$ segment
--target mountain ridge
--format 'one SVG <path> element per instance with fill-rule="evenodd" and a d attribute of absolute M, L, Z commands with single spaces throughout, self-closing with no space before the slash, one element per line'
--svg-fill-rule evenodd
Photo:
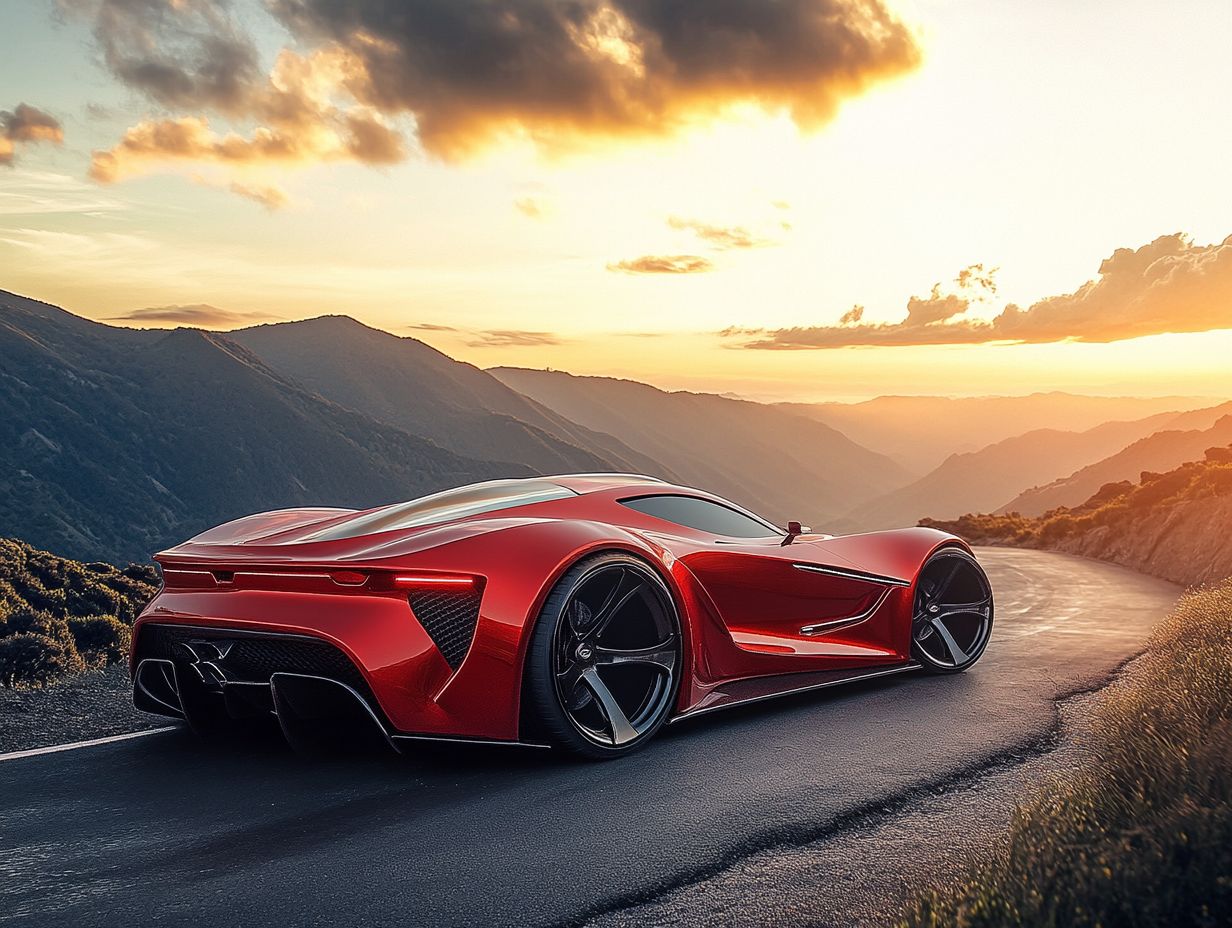
<path fill-rule="evenodd" d="M 635 380 L 574 375 L 566 372 L 500 367 L 489 370 L 500 381 L 573 421 L 614 436 L 674 470 L 686 482 L 712 490 L 782 523 L 793 518 L 820 526 L 837 515 L 846 500 L 870 496 L 909 477 L 906 471 L 888 458 L 864 448 L 832 427 L 769 406 L 712 394 L 683 391 L 669 392 Z"/>
<path fill-rule="evenodd" d="M 454 359 L 415 338 L 394 335 L 340 314 L 292 322 L 274 323 L 234 330 L 226 336 L 250 349 L 282 375 L 325 398 L 431 440 L 458 453 L 475 458 L 509 460 L 543 473 L 604 470 L 662 470 L 656 464 L 609 437 L 583 428 L 536 405 L 479 368 Z"/>
<path fill-rule="evenodd" d="M 508 462 L 474 460 L 306 392 L 278 376 L 255 355 L 222 334 L 193 329 L 132 330 L 102 325 L 49 306 L 32 311 L 22 299 L 0 293 L 0 517 L 8 532 L 41 547 L 88 559 L 145 559 L 154 550 L 222 521 L 256 511 L 297 505 L 330 504 L 362 508 L 474 480 L 531 473 L 528 468 Z"/>

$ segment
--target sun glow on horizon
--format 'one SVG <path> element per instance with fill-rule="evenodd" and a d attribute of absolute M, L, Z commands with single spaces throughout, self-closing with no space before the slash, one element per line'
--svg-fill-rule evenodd
<path fill-rule="evenodd" d="M 1228 318 L 1205 334 L 1148 334 L 1109 343 L 989 344 L 778 350 L 738 347 L 719 331 L 832 328 L 856 306 L 861 325 L 899 324 L 912 300 L 952 292 L 956 275 L 974 264 L 995 270 L 995 294 L 964 307 L 954 320 L 980 319 L 1080 290 L 1118 249 L 1139 249 L 1173 232 L 1189 233 L 1195 246 L 1216 245 L 1232 232 L 1232 188 L 1221 162 L 1232 141 L 1232 116 L 1218 95 L 1191 89 L 1232 84 L 1232 62 L 1223 50 L 1232 8 L 1195 2 L 1165 7 L 1137 1 L 1119 15 L 1136 26 L 1108 32 L 1107 10 L 1067 5 L 920 1 L 899 10 L 923 52 L 917 67 L 890 51 L 884 75 L 839 99 L 832 117 L 805 131 L 789 115 L 793 88 L 776 115 L 739 101 L 660 139 L 623 131 L 639 110 L 613 110 L 619 134 L 576 135 L 576 144 L 532 145 L 528 135 L 472 158 L 446 160 L 370 147 L 355 155 L 374 167 L 339 156 L 230 174 L 223 148 L 211 148 L 208 163 L 177 161 L 174 169 L 101 186 L 85 178 L 90 150 L 107 150 L 156 110 L 100 79 L 95 65 L 78 57 L 63 76 L 48 68 L 55 52 L 90 38 L 83 22 L 54 26 L 45 9 L 0 11 L 0 25 L 30 36 L 29 48 L 4 66 L 5 112 L 27 99 L 63 124 L 63 146 L 13 132 L 13 166 L 0 172 L 0 285 L 112 324 L 236 326 L 343 312 L 394 334 L 412 335 L 477 366 L 517 365 L 644 380 L 666 388 L 732 392 L 760 399 L 855 398 L 887 393 L 1013 394 L 1055 389 L 1098 394 L 1232 394 L 1232 305 L 1222 284 L 1192 296 L 1193 311 Z M 587 47 L 634 82 L 628 23 L 607 23 Z M 322 102 L 316 114 L 337 135 L 331 145 L 394 143 L 380 133 L 406 117 L 382 116 L 360 134 Z M 256 45 L 271 61 L 287 36 L 267 25 Z M 440 138 L 470 130 L 457 121 L 439 123 Z M 567 99 L 554 119 L 578 119 Z M 205 146 L 198 135 L 175 144 Z"/>

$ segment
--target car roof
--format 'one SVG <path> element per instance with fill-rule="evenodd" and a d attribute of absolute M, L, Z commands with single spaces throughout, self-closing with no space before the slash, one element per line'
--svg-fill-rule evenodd
<path fill-rule="evenodd" d="M 587 473 L 549 476 L 531 479 L 553 483 L 580 494 L 584 494 L 606 490 L 628 487 L 632 488 L 651 486 L 667 487 L 671 485 L 659 478 L 645 475 L 622 473 Z"/>

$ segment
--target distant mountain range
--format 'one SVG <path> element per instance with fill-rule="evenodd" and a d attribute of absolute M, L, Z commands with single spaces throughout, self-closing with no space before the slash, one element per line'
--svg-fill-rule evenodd
<path fill-rule="evenodd" d="M 886 456 L 870 451 L 827 425 L 777 407 L 710 394 L 665 391 L 633 381 L 518 368 L 494 368 L 490 372 L 508 386 L 573 421 L 615 436 L 659 461 L 694 484 L 726 496 L 781 522 L 795 518 L 823 531 L 838 513 L 902 484 L 911 474 Z"/>
<path fill-rule="evenodd" d="M 1023 492 L 996 511 L 1000 513 L 1017 512 L 1029 516 L 1037 516 L 1055 508 L 1078 506 L 1106 484 L 1138 480 L 1143 472 L 1169 471 L 1188 461 L 1200 460 L 1207 448 L 1232 444 L 1232 404 L 1224 404 L 1213 409 L 1176 417 L 1167 422 L 1160 431 L 1138 440 L 1108 457 L 1080 469 L 1067 477 Z M 1181 429 L 1176 425 L 1193 424 L 1210 419 L 1216 419 L 1209 428 Z"/>
<path fill-rule="evenodd" d="M 259 326 L 228 333 L 228 337 L 251 350 L 282 376 L 327 399 L 427 439 L 461 454 L 478 459 L 516 462 L 543 474 L 609 470 L 661 474 L 661 465 L 604 434 L 581 427 L 530 400 L 474 366 L 460 362 L 415 339 L 391 335 L 344 316 L 327 316 L 304 321 Z"/>
<path fill-rule="evenodd" d="M 1023 487 L 1034 486 L 1059 474 L 1069 474 L 1167 426 L 1176 418 L 1176 413 L 1165 413 L 1130 422 L 1109 422 L 1081 432 L 1039 429 L 991 444 L 978 451 L 952 455 L 926 476 L 852 510 L 846 516 L 868 530 L 913 523 L 923 515 L 942 519 L 953 518 L 970 511 L 993 511 L 1015 497 Z"/>
<path fill-rule="evenodd" d="M 868 530 L 1009 505 L 1032 510 L 1073 502 L 1097 484 L 1193 459 L 1232 428 L 1232 404 L 1200 409 L 1201 400 L 1080 397 L 1064 394 L 968 399 L 893 396 L 854 405 L 762 404 L 714 394 L 664 391 L 636 381 L 509 368 L 485 371 L 424 345 L 338 315 L 218 333 L 194 329 L 142 330 L 100 325 L 49 305 L 0 291 L 0 528 L 40 547 L 83 559 L 135 560 L 218 522 L 260 510 L 308 504 L 364 508 L 482 479 L 544 473 L 631 470 L 718 492 L 781 523 L 793 518 L 828 531 Z"/>
<path fill-rule="evenodd" d="M 824 421 L 866 447 L 891 456 L 920 476 L 934 469 L 949 456 L 977 450 L 1015 436 L 1042 429 L 1080 433 L 1108 422 L 1139 420 L 1156 414 L 1212 406 L 1213 400 L 1200 397 L 1102 397 L 1050 392 L 1019 396 L 965 397 L 923 396 L 885 396 L 858 403 L 785 404 L 791 411 Z"/>
<path fill-rule="evenodd" d="M 137 330 L 94 323 L 47 304 L 0 292 L 0 522 L 8 532 L 47 549 L 87 559 L 144 559 L 153 551 L 213 524 L 254 511 L 311 504 L 363 508 L 481 479 L 537 473 L 633 471 L 717 490 L 774 518 L 823 522 L 846 502 L 883 492 L 909 478 L 904 469 L 826 426 L 757 404 L 697 394 L 669 394 L 632 382 L 611 399 L 613 415 L 571 415 L 558 396 L 549 404 L 411 338 L 400 338 L 340 315 L 214 334 L 196 329 Z"/>
<path fill-rule="evenodd" d="M 86 559 L 147 560 L 152 551 L 223 520 L 256 511 L 311 504 L 366 507 L 465 482 L 533 472 L 527 465 L 471 459 L 313 394 L 277 374 L 247 348 L 225 336 L 196 330 L 144 331 L 102 326 L 41 303 L 0 293 L 0 523 L 6 533 L 59 553 Z"/>

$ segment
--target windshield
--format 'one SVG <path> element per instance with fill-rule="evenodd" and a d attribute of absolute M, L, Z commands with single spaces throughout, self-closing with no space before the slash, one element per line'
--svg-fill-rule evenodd
<path fill-rule="evenodd" d="M 308 536 L 302 541 L 329 541 L 455 520 L 479 514 L 578 495 L 573 491 L 549 481 L 516 479 L 491 481 L 440 492 L 403 503 L 390 505 Z"/>

